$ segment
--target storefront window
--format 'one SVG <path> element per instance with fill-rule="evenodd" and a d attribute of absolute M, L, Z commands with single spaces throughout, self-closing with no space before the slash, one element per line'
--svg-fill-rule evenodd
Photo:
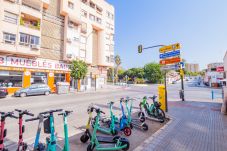
<path fill-rule="evenodd" d="M 47 84 L 47 73 L 41 72 L 33 72 L 31 75 L 31 84 Z"/>
<path fill-rule="evenodd" d="M 55 73 L 54 78 L 55 76 L 55 81 L 54 79 L 56 85 L 57 82 L 65 82 L 65 74 L 61 74 Z"/>
<path fill-rule="evenodd" d="M 0 71 L 0 87 L 22 87 L 22 78 L 23 74 L 22 72 L 8 71 Z"/>

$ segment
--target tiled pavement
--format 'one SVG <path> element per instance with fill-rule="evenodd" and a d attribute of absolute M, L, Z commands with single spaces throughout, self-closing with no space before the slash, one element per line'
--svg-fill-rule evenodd
<path fill-rule="evenodd" d="M 134 150 L 138 151 L 198 151 L 227 151 L 227 115 L 222 115 L 220 112 L 221 104 L 216 103 L 186 102 L 170 102 L 169 109 L 169 114 L 172 119 L 168 124 L 143 143 L 143 144 Z"/>

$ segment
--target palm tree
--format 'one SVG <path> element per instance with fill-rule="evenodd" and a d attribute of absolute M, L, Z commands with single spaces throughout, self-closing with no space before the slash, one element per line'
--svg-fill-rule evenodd
<path fill-rule="evenodd" d="M 118 75 L 118 71 L 120 66 L 122 62 L 121 63 L 121 59 L 119 55 L 116 55 L 114 59 L 116 67 L 116 71 L 115 76 L 117 79 Z"/>

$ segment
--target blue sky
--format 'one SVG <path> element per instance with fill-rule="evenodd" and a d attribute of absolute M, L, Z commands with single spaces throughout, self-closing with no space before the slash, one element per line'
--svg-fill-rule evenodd
<path fill-rule="evenodd" d="M 120 55 L 122 59 L 122 65 L 124 68 L 141 67 L 148 62 L 159 61 L 159 56 L 158 49 L 145 50 L 143 54 L 137 54 L 137 45 L 142 44 L 145 46 L 150 46 L 160 44 L 170 44 L 180 42 L 182 46 L 182 57 L 186 59 L 190 63 L 200 63 L 200 69 L 206 68 L 207 64 L 213 62 L 218 62 L 223 61 L 224 54 L 227 49 L 227 0 L 106 0 L 115 6 L 115 53 Z"/>

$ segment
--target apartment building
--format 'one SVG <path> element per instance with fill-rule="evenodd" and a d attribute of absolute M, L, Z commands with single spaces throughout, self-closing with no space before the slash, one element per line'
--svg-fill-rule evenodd
<path fill-rule="evenodd" d="M 185 65 L 185 70 L 191 72 L 199 72 L 199 64 L 195 64 L 187 63 Z"/>
<path fill-rule="evenodd" d="M 100 87 L 105 84 L 107 76 L 107 69 L 113 66 L 114 56 L 114 8 L 104 0 L 0 0 L 0 75 L 0 87 L 8 87 L 8 91 L 13 93 L 16 90 L 21 87 L 26 87 L 33 83 L 47 83 L 54 92 L 57 82 L 63 81 L 70 82 L 73 87 L 75 82 L 70 77 L 69 65 L 72 60 L 84 60 L 89 66 L 89 72 L 82 84 L 87 88 L 91 88 L 95 82 L 98 87 Z"/>

